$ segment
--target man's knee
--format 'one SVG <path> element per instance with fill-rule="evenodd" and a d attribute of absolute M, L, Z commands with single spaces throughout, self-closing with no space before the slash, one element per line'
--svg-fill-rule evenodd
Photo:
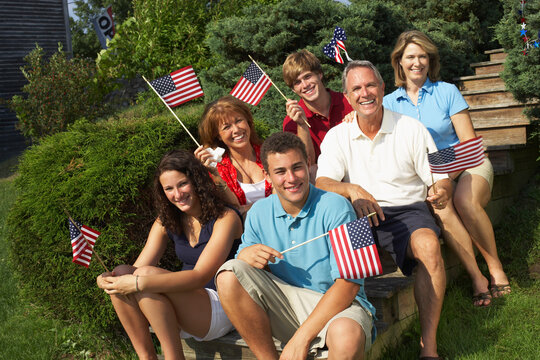
<path fill-rule="evenodd" d="M 326 342 L 330 352 L 335 358 L 350 358 L 354 359 L 361 358 L 365 350 L 366 336 L 362 327 L 360 324 L 353 320 L 348 318 L 338 318 L 330 323 L 327 333 Z"/>
<path fill-rule="evenodd" d="M 433 230 L 426 228 L 415 230 L 411 236 L 410 249 L 411 247 L 412 256 L 421 263 L 425 264 L 439 265 L 443 262 L 441 253 L 439 240 L 436 234 Z"/>
<path fill-rule="evenodd" d="M 244 267 L 249 267 L 249 265 L 243 261 L 237 259 L 233 259 L 226 262 L 218 271 L 215 281 L 217 290 L 220 297 L 226 297 L 230 294 L 236 292 L 239 286 L 241 286 L 236 275 L 235 276 L 235 271 L 240 271 L 245 270 Z"/>

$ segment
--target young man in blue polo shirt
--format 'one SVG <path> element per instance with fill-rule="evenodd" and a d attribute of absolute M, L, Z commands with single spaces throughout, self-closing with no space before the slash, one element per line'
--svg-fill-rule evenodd
<path fill-rule="evenodd" d="M 217 279 L 218 292 L 226 314 L 258 359 L 278 359 L 272 336 L 281 341 L 284 346 L 281 358 L 294 359 L 305 359 L 308 353 L 342 359 L 361 359 L 366 349 L 371 346 L 374 308 L 366 299 L 363 280 L 347 280 L 339 278 L 339 273 L 328 235 L 284 254 L 280 252 L 356 219 L 356 214 L 350 203 L 344 197 L 318 189 L 310 185 L 306 150 L 301 140 L 291 133 L 276 133 L 265 141 L 261 150 L 261 157 L 267 180 L 271 182 L 276 193 L 254 204 L 248 213 L 241 245 L 235 259 L 227 262 L 218 270 Z"/>

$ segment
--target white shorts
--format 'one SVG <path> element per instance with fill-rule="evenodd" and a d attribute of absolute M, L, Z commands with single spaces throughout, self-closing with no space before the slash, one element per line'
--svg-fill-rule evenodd
<path fill-rule="evenodd" d="M 212 312 L 211 317 L 211 322 L 209 330 L 207 334 L 203 338 L 199 338 L 186 332 L 182 330 L 180 332 L 180 336 L 184 339 L 189 338 L 193 338 L 198 341 L 209 341 L 220 337 L 228 333 L 234 329 L 233 325 L 229 320 L 224 311 L 219 300 L 218 294 L 215 290 L 211 289 L 205 288 L 210 299 Z"/>

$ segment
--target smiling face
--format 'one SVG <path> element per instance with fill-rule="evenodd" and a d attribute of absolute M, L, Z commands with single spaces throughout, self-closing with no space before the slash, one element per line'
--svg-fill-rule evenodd
<path fill-rule="evenodd" d="M 285 211 L 292 216 L 296 216 L 300 211 L 304 205 L 309 194 L 309 175 L 307 163 L 300 151 L 296 149 L 291 149 L 283 153 L 270 153 L 267 158 L 268 168 L 268 172 L 265 171 L 267 181 L 271 183 L 276 192 Z"/>
<path fill-rule="evenodd" d="M 399 63 L 407 80 L 422 85 L 427 79 L 429 68 L 429 55 L 422 47 L 414 43 L 409 43 L 405 48 L 403 54 Z"/>
<path fill-rule="evenodd" d="M 198 217 L 201 211 L 201 206 L 199 198 L 196 193 L 193 185 L 189 178 L 184 173 L 174 170 L 169 170 L 162 173 L 159 178 L 164 193 L 168 200 L 181 211 L 191 216 Z"/>
<path fill-rule="evenodd" d="M 378 120 L 382 119 L 382 108 L 384 93 L 384 83 L 380 83 L 372 69 L 363 66 L 353 68 L 347 73 L 346 84 L 346 96 L 354 110 L 356 110 L 357 115 L 360 119 L 371 120 Z"/>
<path fill-rule="evenodd" d="M 322 81 L 323 74 L 310 71 L 304 71 L 294 80 L 292 88 L 295 93 L 299 96 L 305 101 L 310 102 L 316 101 L 319 97 L 325 90 L 324 85 Z"/>
<path fill-rule="evenodd" d="M 246 145 L 250 145 L 250 140 L 251 130 L 248 123 L 247 119 L 242 115 L 233 111 L 219 126 L 219 138 L 227 147 L 232 148 L 239 149 L 245 147 Z"/>

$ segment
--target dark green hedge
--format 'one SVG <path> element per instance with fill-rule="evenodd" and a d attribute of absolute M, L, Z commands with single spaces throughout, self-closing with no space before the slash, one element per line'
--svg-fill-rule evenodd
<path fill-rule="evenodd" d="M 75 219 L 101 232 L 95 248 L 110 270 L 121 263 L 132 263 L 141 250 L 154 217 L 149 187 L 155 167 L 163 153 L 173 148 L 193 149 L 194 145 L 176 120 L 168 113 L 148 118 L 140 115 L 142 107 L 136 107 L 119 117 L 94 124 L 81 119 L 67 131 L 45 138 L 41 143 L 28 149 L 21 158 L 16 183 L 19 195 L 8 219 L 9 238 L 11 242 L 11 261 L 14 265 L 25 297 L 49 308 L 61 318 L 82 323 L 93 329 L 111 330 L 119 326 L 107 296 L 96 287 L 95 278 L 104 270 L 94 256 L 89 269 L 73 264 L 67 219 L 62 208 L 67 209 Z M 183 108 L 177 112 L 194 134 L 202 109 L 200 105 L 193 108 Z M 174 266 L 170 260 L 165 266 Z"/>
<path fill-rule="evenodd" d="M 150 228 L 155 218 L 150 187 L 154 171 L 159 160 L 166 151 L 175 148 L 194 150 L 196 146 L 175 118 L 166 110 L 157 115 L 150 115 L 156 110 L 151 101 L 132 108 L 116 117 L 96 123 L 80 120 L 64 132 L 47 137 L 27 150 L 21 158 L 15 183 L 19 196 L 8 217 L 8 237 L 10 241 L 10 258 L 20 283 L 23 296 L 31 302 L 40 303 L 63 319 L 82 324 L 97 331 L 113 331 L 121 328 L 108 298 L 96 285 L 95 278 L 105 270 L 94 256 L 88 269 L 73 263 L 67 219 L 63 209 L 67 209 L 74 219 L 101 232 L 95 247 L 109 269 L 124 263 L 133 263 L 143 246 Z M 193 135 L 198 138 L 197 126 L 204 106 L 186 104 L 175 111 Z M 160 265 L 171 270 L 179 267 L 171 244 L 170 250 Z M 268 127 L 256 120 L 257 131 L 264 139 L 269 133 Z"/>

